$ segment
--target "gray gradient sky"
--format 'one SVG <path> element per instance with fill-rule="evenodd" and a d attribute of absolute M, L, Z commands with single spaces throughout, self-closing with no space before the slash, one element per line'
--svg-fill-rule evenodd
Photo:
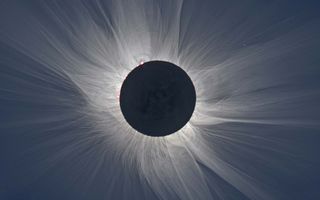
<path fill-rule="evenodd" d="M 0 5 L 0 200 L 55 200 L 88 199 L 93 200 L 112 199 L 228 199 L 239 200 L 243 199 L 320 200 L 320 11 L 320 1 L 241 0 L 237 1 L 184 1 L 179 14 L 179 39 L 171 39 L 171 26 L 178 11 L 175 6 L 179 1 L 108 1 L 71 1 L 1 0 Z M 116 117 L 108 113 L 108 122 L 100 129 L 95 128 L 98 123 L 92 119 L 102 115 L 81 112 L 87 105 L 92 93 L 86 90 L 86 86 L 98 83 L 98 75 L 83 79 L 73 74 L 85 76 L 91 72 L 90 65 L 101 57 L 90 54 L 90 44 L 100 44 L 99 34 L 87 39 L 83 36 L 93 30 L 101 30 L 110 41 L 105 45 L 108 52 L 105 59 L 115 64 L 120 60 L 121 40 L 130 49 L 135 38 L 145 36 L 131 30 L 130 21 L 138 22 L 140 14 L 134 4 L 147 16 L 153 16 L 155 10 L 160 13 L 152 26 L 148 23 L 152 50 L 156 51 L 160 44 L 177 43 L 173 52 L 178 52 L 181 63 L 187 65 L 192 78 L 197 77 L 196 83 L 201 90 L 198 105 L 208 117 L 196 119 L 193 123 L 199 130 L 202 139 L 185 148 L 191 152 L 192 162 L 178 158 L 176 166 L 181 166 L 176 174 L 170 172 L 166 177 L 157 179 L 161 170 L 165 171 L 165 166 L 155 166 L 132 159 L 132 166 L 127 163 L 131 156 L 117 157 L 116 139 L 96 139 L 103 137 L 101 130 L 108 132 L 118 123 L 111 120 Z M 42 35 L 51 36 L 50 41 L 58 48 L 51 48 Z M 198 180 L 196 170 L 200 171 L 204 179 Z M 80 63 L 87 63 L 86 67 L 76 66 Z M 93 140 L 88 139 L 91 134 L 96 135 Z M 181 174 L 181 182 L 175 182 Z M 162 40 L 167 33 L 168 41 Z M 183 173 L 196 173 L 189 176 Z M 185 188 L 178 184 L 185 183 Z M 123 137 L 120 142 L 127 139 Z"/>

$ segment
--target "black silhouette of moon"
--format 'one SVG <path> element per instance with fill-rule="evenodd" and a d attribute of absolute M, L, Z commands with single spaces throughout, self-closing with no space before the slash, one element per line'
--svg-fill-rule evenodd
<path fill-rule="evenodd" d="M 195 88 L 189 76 L 183 69 L 172 63 L 161 61 L 149 61 L 137 67 L 130 72 L 122 84 L 120 95 L 120 106 L 124 117 L 131 127 L 143 134 L 149 136 L 160 137 L 172 134 L 181 129 L 190 119 L 194 111 L 196 100 L 196 93 Z"/>

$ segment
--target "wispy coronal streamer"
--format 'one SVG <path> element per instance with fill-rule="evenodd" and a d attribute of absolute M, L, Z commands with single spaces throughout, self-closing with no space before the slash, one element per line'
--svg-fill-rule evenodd
<path fill-rule="evenodd" d="M 320 184 L 319 160 L 320 100 L 320 18 L 316 11 L 317 3 L 293 1 L 195 1 L 171 0 L 157 1 L 153 0 L 33 1 L 17 1 L 0 2 L 0 146 L 0 199 L 164 199 L 200 200 L 219 199 L 249 199 L 260 200 L 283 199 L 317 199 L 320 195 L 316 186 Z M 192 79 L 197 93 L 196 106 L 192 117 L 185 127 L 173 134 L 165 137 L 151 137 L 138 133 L 125 121 L 119 106 L 120 86 L 130 71 L 141 63 L 153 60 L 169 61 L 183 68 Z"/>

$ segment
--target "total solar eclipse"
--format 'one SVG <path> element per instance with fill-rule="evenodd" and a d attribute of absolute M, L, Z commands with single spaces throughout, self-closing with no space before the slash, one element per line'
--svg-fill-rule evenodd
<path fill-rule="evenodd" d="M 194 86 L 190 78 L 186 72 L 175 64 L 163 61 L 149 61 L 133 69 L 127 76 L 122 85 L 120 95 L 120 105 L 123 116 L 132 128 L 145 135 L 159 137 L 169 135 L 181 129 L 190 119 L 195 108 L 196 94 Z"/>

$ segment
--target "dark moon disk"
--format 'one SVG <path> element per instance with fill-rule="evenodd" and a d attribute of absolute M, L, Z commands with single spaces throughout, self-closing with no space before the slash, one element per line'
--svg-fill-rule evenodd
<path fill-rule="evenodd" d="M 190 78 L 184 70 L 174 64 L 163 61 L 149 61 L 137 67 L 130 72 L 122 84 L 120 96 L 120 106 L 124 117 L 129 124 L 137 131 L 145 135 L 157 137 L 165 136 L 174 133 L 183 127 L 190 119 L 195 108 L 196 94 L 194 86 Z"/>

